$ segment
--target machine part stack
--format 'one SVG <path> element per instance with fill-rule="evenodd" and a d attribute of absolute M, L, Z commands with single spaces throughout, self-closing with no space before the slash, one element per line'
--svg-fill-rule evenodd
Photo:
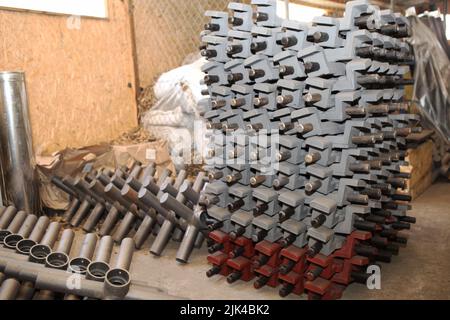
<path fill-rule="evenodd" d="M 415 60 L 411 48 L 404 40 L 409 34 L 408 19 L 388 10 L 381 10 L 366 0 L 348 1 L 343 18 L 315 17 L 312 24 L 280 19 L 276 14 L 276 0 L 252 0 L 252 5 L 231 2 L 228 7 L 229 12 L 206 11 L 210 20 L 201 36 L 202 42 L 201 53 L 208 61 L 203 68 L 207 110 L 204 111 L 210 142 L 206 155 L 206 166 L 210 183 L 206 186 L 199 203 L 208 214 L 209 276 L 219 275 L 227 277 L 227 282 L 252 281 L 256 289 L 266 286 L 278 288 L 280 296 L 307 294 L 309 299 L 339 299 L 345 287 L 354 282 L 365 283 L 370 275 L 367 271 L 368 266 L 389 261 L 408 240 L 402 233 L 416 220 L 408 215 L 410 196 L 403 192 L 408 176 L 400 172 L 400 167 L 406 165 L 406 135 L 420 131 L 418 115 L 408 114 L 408 103 L 403 99 L 404 87 L 412 82 L 405 78 Z"/>
<path fill-rule="evenodd" d="M 110 235 L 117 244 L 121 243 L 124 238 L 132 236 L 136 249 L 140 249 L 151 235 L 155 236 L 149 250 L 153 255 L 160 256 L 171 239 L 180 243 L 176 259 L 179 263 L 187 263 L 194 248 L 200 248 L 207 234 L 205 220 L 206 213 L 197 205 L 206 180 L 206 173 L 200 173 L 192 183 L 188 178 L 186 171 L 182 170 L 174 178 L 170 170 L 164 169 L 158 174 L 154 163 L 144 167 L 141 163 L 135 161 L 129 166 L 117 169 L 113 172 L 107 169 L 93 170 L 91 166 L 86 166 L 82 176 L 75 177 L 52 177 L 52 183 L 71 196 L 71 202 L 69 207 L 63 215 L 63 221 L 69 223 L 71 227 L 81 227 L 87 233 L 95 232 L 102 237 Z"/>

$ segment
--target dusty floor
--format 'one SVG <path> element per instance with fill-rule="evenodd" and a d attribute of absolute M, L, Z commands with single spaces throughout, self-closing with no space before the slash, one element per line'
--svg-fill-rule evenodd
<path fill-rule="evenodd" d="M 411 234 L 407 248 L 402 248 L 399 256 L 394 257 L 393 262 L 389 264 L 382 264 L 381 279 L 381 290 L 368 290 L 365 286 L 357 284 L 349 286 L 344 294 L 343 299 L 450 299 L 450 183 L 440 182 L 431 187 L 428 191 L 413 203 L 413 210 L 409 215 L 417 217 L 417 224 L 412 226 Z M 155 286 L 172 295 L 184 298 L 197 299 L 280 299 L 275 289 L 269 288 L 263 288 L 257 292 L 250 283 L 238 282 L 232 285 L 227 284 L 223 277 L 218 276 L 208 279 L 205 275 L 205 271 L 209 268 L 205 262 L 206 250 L 195 251 L 188 265 L 179 265 L 175 261 L 176 246 L 172 243 L 161 258 L 154 257 L 145 250 L 135 255 L 132 270 L 132 277 L 135 281 L 146 282 L 151 286 Z M 293 295 L 289 299 L 299 299 Z"/>

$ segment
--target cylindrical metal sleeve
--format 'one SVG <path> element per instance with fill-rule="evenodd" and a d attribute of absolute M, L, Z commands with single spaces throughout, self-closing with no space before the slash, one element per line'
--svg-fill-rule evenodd
<path fill-rule="evenodd" d="M 129 238 L 126 238 L 122 240 L 120 247 L 119 252 L 116 263 L 115 265 L 117 269 L 120 269 L 129 270 L 129 269 L 134 251 L 135 245 L 133 239 Z"/>
<path fill-rule="evenodd" d="M 62 218 L 63 221 L 68 222 L 71 220 L 77 211 L 81 203 L 79 199 L 74 198 L 71 202 L 69 207 L 65 212 Z"/>
<path fill-rule="evenodd" d="M 183 219 L 188 220 L 192 217 L 193 213 L 191 209 L 179 202 L 174 198 L 167 193 L 166 193 L 160 198 L 160 202 L 162 206 L 168 209 L 173 211 L 178 215 L 183 218 Z"/>
<path fill-rule="evenodd" d="M 195 192 L 200 193 L 202 190 L 205 183 L 206 172 L 200 172 L 197 176 L 197 177 L 194 183 L 192 188 Z"/>
<path fill-rule="evenodd" d="M 84 219 L 88 213 L 91 207 L 90 201 L 84 200 L 80 206 L 76 213 L 73 217 L 70 222 L 70 225 L 73 227 L 78 227 Z"/>
<path fill-rule="evenodd" d="M 103 236 L 110 235 L 115 226 L 119 219 L 120 215 L 119 211 L 113 205 L 109 211 L 100 229 L 99 234 L 101 236 Z"/>
<path fill-rule="evenodd" d="M 173 185 L 176 190 L 178 190 L 185 180 L 187 176 L 187 171 L 183 170 L 180 170 Z"/>
<path fill-rule="evenodd" d="M 60 178 L 55 176 L 51 178 L 51 182 L 60 189 L 69 195 L 73 197 L 78 197 L 78 194 L 71 188 L 65 184 L 63 182 Z"/>
<path fill-rule="evenodd" d="M 69 254 L 72 246 L 75 234 L 74 234 L 73 230 L 69 229 L 65 229 L 62 234 L 57 247 L 56 252 Z"/>
<path fill-rule="evenodd" d="M 142 189 L 141 189 L 138 195 L 138 197 L 143 203 L 149 207 L 154 209 L 159 213 L 165 217 L 167 218 L 169 214 L 167 210 L 162 206 L 161 205 L 159 200 L 153 193 L 148 190 L 144 188 Z"/>
<path fill-rule="evenodd" d="M 19 211 L 17 213 L 12 221 L 9 225 L 7 229 L 9 232 L 14 233 L 18 232 L 18 231 L 24 222 L 27 216 L 27 213 L 24 211 Z"/>
<path fill-rule="evenodd" d="M 122 205 L 127 208 L 130 208 L 132 204 L 131 202 L 123 198 L 121 192 L 114 184 L 110 183 L 105 188 L 105 194 L 121 204 Z"/>
<path fill-rule="evenodd" d="M 16 300 L 22 300 L 27 301 L 32 299 L 35 292 L 34 284 L 32 282 L 26 281 L 21 284 L 21 285 L 18 293 L 16 297 Z"/>
<path fill-rule="evenodd" d="M 146 216 L 143 220 L 136 233 L 133 239 L 134 239 L 135 244 L 137 249 L 140 249 L 149 236 L 152 230 L 155 220 L 150 217 L 151 216 Z"/>
<path fill-rule="evenodd" d="M 41 216 L 38 220 L 31 233 L 28 239 L 33 241 L 37 243 L 41 240 L 50 222 L 49 218 L 45 216 Z"/>
<path fill-rule="evenodd" d="M 96 226 L 100 220 L 105 210 L 104 204 L 98 203 L 97 204 L 91 212 L 88 217 L 83 226 L 83 230 L 87 232 L 91 232 Z"/>
<path fill-rule="evenodd" d="M 198 228 L 190 224 L 186 230 L 186 231 L 183 239 L 177 252 L 176 259 L 179 262 L 183 263 L 187 263 L 194 247 L 199 231 Z"/>
<path fill-rule="evenodd" d="M 192 203 L 197 205 L 200 195 L 199 193 L 193 190 L 193 188 L 191 188 L 188 182 L 189 181 L 185 181 L 182 186 L 181 186 L 179 191 L 184 195 L 186 199 L 187 199 Z"/>
<path fill-rule="evenodd" d="M 0 220 L 7 207 L 3 206 L 0 206 Z"/>
<path fill-rule="evenodd" d="M 97 241 L 97 235 L 94 233 L 89 233 L 91 234 L 86 234 L 83 240 L 78 257 L 80 258 L 84 258 L 90 260 L 92 257 L 95 250 L 96 245 Z"/>
<path fill-rule="evenodd" d="M 133 190 L 138 191 L 139 191 L 142 186 L 142 183 L 137 179 L 131 176 L 126 180 L 126 185 L 129 185 Z"/>
<path fill-rule="evenodd" d="M 142 170 L 142 167 L 139 165 L 135 165 L 132 169 L 129 175 L 129 177 L 135 178 L 139 178 L 138 177 Z"/>
<path fill-rule="evenodd" d="M 169 177 L 172 175 L 172 171 L 166 168 L 167 169 L 164 169 L 161 173 L 161 174 L 158 179 L 157 184 L 159 186 Z"/>
<path fill-rule="evenodd" d="M 112 251 L 114 244 L 114 242 L 111 236 L 105 236 L 100 239 L 99 245 L 94 258 L 93 261 L 98 262 L 110 263 L 109 262 L 111 257 Z"/>
<path fill-rule="evenodd" d="M 156 170 L 156 165 L 155 163 L 151 163 L 145 168 L 141 174 L 140 182 L 141 181 L 142 181 L 148 176 L 153 176 L 155 174 Z"/>
<path fill-rule="evenodd" d="M 162 225 L 150 249 L 150 253 L 159 256 L 162 252 L 170 239 L 173 230 L 175 226 L 175 224 L 168 220 L 166 220 Z"/>
<path fill-rule="evenodd" d="M 20 282 L 15 279 L 11 278 L 9 278 L 3 282 L 0 288 L 0 300 L 4 301 L 5 300 L 15 300 L 20 288 Z"/>
<path fill-rule="evenodd" d="M 8 226 L 14 218 L 16 214 L 17 210 L 15 207 L 9 206 L 5 211 L 2 216 L 0 220 L 0 230 L 2 230 L 8 227 Z"/>
<path fill-rule="evenodd" d="M 127 236 L 136 220 L 136 216 L 132 213 L 128 212 L 120 223 L 118 227 L 113 236 L 114 241 L 118 243 L 121 243 L 122 239 L 123 239 Z"/>
<path fill-rule="evenodd" d="M 146 189 L 152 193 L 152 194 L 157 195 L 160 190 L 159 185 L 156 184 L 154 178 L 155 177 L 149 176 L 147 177 L 145 177 L 142 183 L 142 187 L 141 190 L 144 189 Z"/>
<path fill-rule="evenodd" d="M 55 243 L 59 233 L 61 226 L 58 222 L 51 222 L 49 226 L 44 235 L 44 236 L 40 242 L 41 245 L 45 245 L 51 248 L 54 244 Z"/>

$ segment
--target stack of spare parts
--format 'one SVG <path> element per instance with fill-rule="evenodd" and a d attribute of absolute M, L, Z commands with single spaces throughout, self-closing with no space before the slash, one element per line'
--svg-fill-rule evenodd
<path fill-rule="evenodd" d="M 311 24 L 279 19 L 275 0 L 252 0 L 252 6 L 240 3 L 229 3 L 229 12 L 208 11 L 209 22 L 203 31 L 201 53 L 208 61 L 203 68 L 208 106 L 204 113 L 211 142 L 207 153 L 207 170 L 210 181 L 198 202 L 207 215 L 205 221 L 211 231 L 208 237 L 210 269 L 206 276 L 224 276 L 229 284 L 239 281 L 252 282 L 256 290 L 266 285 L 277 289 L 281 297 L 306 294 L 309 299 L 339 299 L 348 285 L 354 282 L 366 283 L 371 274 L 366 272 L 369 266 L 391 261 L 408 239 L 402 234 L 416 219 L 407 215 L 411 198 L 405 191 L 407 175 L 400 172 L 400 167 L 406 165 L 406 136 L 419 130 L 419 116 L 408 113 L 409 106 L 404 99 L 404 87 L 414 82 L 405 78 L 414 64 L 413 50 L 405 40 L 410 31 L 407 19 L 389 10 L 382 10 L 364 0 L 346 2 L 346 9 L 343 18 L 316 17 Z"/>
<path fill-rule="evenodd" d="M 135 246 L 133 239 L 129 238 L 122 239 L 117 255 L 113 258 L 114 239 L 107 235 L 100 238 L 94 233 L 88 233 L 82 237 L 82 241 L 78 249 L 74 251 L 75 233 L 71 228 L 65 228 L 63 224 L 55 221 L 51 222 L 49 218 L 45 216 L 38 217 L 19 210 L 12 206 L 0 208 L 0 300 L 51 300 L 55 299 L 78 300 L 83 298 L 100 299 L 122 299 L 127 298 L 143 299 L 153 297 L 147 292 L 148 288 L 131 283 L 129 271 Z"/>
<path fill-rule="evenodd" d="M 170 170 L 165 169 L 158 173 L 154 163 L 144 167 L 141 163 L 134 160 L 132 166 L 117 168 L 114 172 L 108 169 L 93 170 L 91 165 L 86 166 L 82 175 L 76 178 L 68 176 L 64 177 L 53 177 L 51 182 L 71 196 L 71 204 L 62 219 L 73 227 L 81 227 L 86 232 L 96 232 L 101 237 L 110 235 L 115 242 L 119 244 L 127 237 L 133 238 L 136 249 L 141 249 L 151 234 L 155 235 L 150 248 L 150 253 L 160 256 L 171 239 L 180 243 L 176 258 L 178 262 L 187 263 L 194 248 L 200 248 L 208 234 L 205 227 L 201 228 L 201 218 L 206 217 L 206 213 L 196 214 L 194 210 L 198 203 L 201 192 L 207 180 L 204 172 L 199 173 L 193 182 L 188 179 L 186 171 L 182 170 L 175 176 Z"/>

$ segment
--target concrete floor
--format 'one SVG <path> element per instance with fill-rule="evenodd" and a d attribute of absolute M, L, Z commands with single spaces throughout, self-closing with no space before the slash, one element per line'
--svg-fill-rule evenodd
<path fill-rule="evenodd" d="M 391 264 L 382 264 L 381 279 L 381 290 L 368 290 L 364 285 L 356 284 L 349 286 L 344 294 L 343 299 L 450 299 L 450 183 L 438 182 L 413 203 L 413 209 L 409 215 L 417 217 L 417 224 L 412 226 L 407 247 L 401 249 L 399 256 L 395 256 Z M 207 253 L 205 248 L 194 251 L 190 263 L 186 265 L 180 265 L 175 262 L 175 257 L 177 246 L 172 242 L 161 257 L 155 257 L 147 252 L 146 245 L 142 251 L 135 254 L 131 273 L 134 281 L 145 283 L 171 295 L 182 298 L 201 299 L 280 299 L 276 289 L 266 287 L 256 291 L 250 283 L 238 282 L 232 285 L 226 283 L 225 278 L 218 276 L 209 279 L 205 276 L 205 272 L 208 268 L 205 257 Z M 291 295 L 288 299 L 300 299 Z"/>

